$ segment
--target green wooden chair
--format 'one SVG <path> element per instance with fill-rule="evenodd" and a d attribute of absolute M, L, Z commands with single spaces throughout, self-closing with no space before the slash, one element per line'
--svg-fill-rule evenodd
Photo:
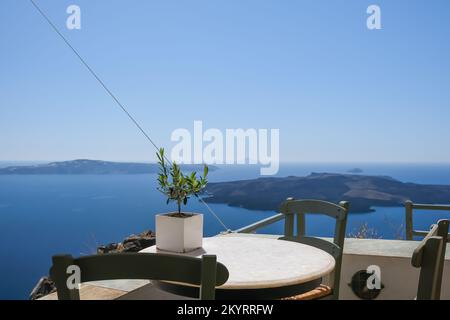
<path fill-rule="evenodd" d="M 413 266 L 420 269 L 419 281 L 417 295 L 417 300 L 440 300 L 441 287 L 445 257 L 446 246 L 450 220 L 440 220 L 437 224 L 432 226 L 430 231 L 415 250 L 413 254 L 411 262 Z"/>
<path fill-rule="evenodd" d="M 307 293 L 298 296 L 287 298 L 289 300 L 298 300 L 329 299 L 338 299 L 344 243 L 349 205 L 349 202 L 340 202 L 339 205 L 325 201 L 315 200 L 296 200 L 290 198 L 281 205 L 281 213 L 285 214 L 285 236 L 278 239 L 293 241 L 313 246 L 323 250 L 333 256 L 336 262 L 335 268 L 330 278 L 331 286 L 323 285 Z M 314 237 L 309 237 L 305 235 L 305 214 L 323 214 L 336 219 L 334 237 L 333 242 Z"/>
<path fill-rule="evenodd" d="M 227 268 L 216 260 L 216 255 L 205 255 L 201 258 L 189 257 L 169 254 L 149 253 L 123 253 L 119 254 L 112 254 L 85 256 L 75 259 L 69 255 L 57 255 L 52 258 L 53 264 L 50 270 L 50 276 L 56 283 L 58 300 L 80 300 L 79 289 L 69 289 L 67 284 L 73 272 L 70 268 L 79 267 L 80 283 L 92 281 L 123 279 L 140 279 L 173 281 L 200 286 L 200 299 L 211 300 L 215 298 L 215 287 L 223 284 L 227 281 L 229 274 Z"/>

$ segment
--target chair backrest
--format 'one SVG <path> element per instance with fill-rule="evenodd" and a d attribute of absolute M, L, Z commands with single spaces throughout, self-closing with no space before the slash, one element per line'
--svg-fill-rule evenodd
<path fill-rule="evenodd" d="M 417 293 L 417 300 L 439 300 L 440 298 L 443 269 L 445 258 L 445 254 L 450 220 L 440 220 L 437 224 L 432 226 L 430 231 L 427 236 L 423 239 L 413 253 L 411 262 L 413 266 L 420 269 L 419 281 Z"/>
<path fill-rule="evenodd" d="M 216 260 L 216 255 L 205 255 L 201 258 L 190 257 L 170 254 L 150 253 L 121 253 L 117 254 L 111 254 L 84 256 L 76 259 L 69 255 L 57 255 L 52 257 L 53 265 L 50 270 L 50 275 L 57 288 L 58 300 L 80 300 L 78 288 L 69 288 L 68 283 L 73 280 L 74 269 L 80 270 L 77 281 L 81 283 L 91 281 L 123 279 L 141 279 L 173 281 L 200 286 L 200 299 L 211 300 L 215 298 L 215 287 L 223 284 L 227 281 L 229 274 L 227 268 Z"/>
<path fill-rule="evenodd" d="M 334 257 L 336 262 L 335 269 L 331 278 L 333 289 L 333 298 L 338 299 L 343 251 L 348 213 L 349 207 L 349 203 L 344 201 L 337 204 L 319 200 L 295 200 L 289 197 L 281 206 L 280 212 L 286 215 L 285 222 L 285 236 L 279 239 L 299 242 L 319 248 L 327 252 Z M 305 235 L 305 214 L 321 214 L 329 216 L 335 219 L 335 229 L 333 243 L 323 239 L 314 237 L 309 237 Z M 295 218 L 297 219 L 296 227 L 295 229 Z M 294 231 L 296 229 L 296 234 Z"/>

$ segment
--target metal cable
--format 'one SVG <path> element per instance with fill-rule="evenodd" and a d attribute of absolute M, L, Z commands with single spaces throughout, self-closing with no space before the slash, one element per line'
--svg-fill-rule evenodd
<path fill-rule="evenodd" d="M 34 7 L 47 22 L 52 28 L 72 51 L 95 79 L 96 79 L 103 88 L 111 97 L 121 109 L 128 117 L 134 124 L 144 136 L 154 147 L 158 152 L 159 150 L 157 145 L 150 137 L 141 126 L 137 121 L 128 111 L 125 107 L 119 100 L 111 91 L 97 74 L 66 38 L 59 30 L 56 26 L 37 4 L 36 4 L 34 0 L 29 0 Z M 228 233 L 230 230 L 204 200 L 197 195 L 196 196 L 205 206 L 208 210 L 218 221 L 225 229 Z M 163 157 L 171 164 L 173 163 L 165 156 Z"/>

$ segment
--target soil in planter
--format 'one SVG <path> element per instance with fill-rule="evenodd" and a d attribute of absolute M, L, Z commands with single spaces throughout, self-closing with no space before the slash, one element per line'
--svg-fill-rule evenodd
<path fill-rule="evenodd" d="M 173 213 L 169 213 L 166 215 L 170 217 L 183 218 L 188 218 L 194 216 L 194 214 L 186 213 L 180 212 L 182 213 L 174 212 Z"/>

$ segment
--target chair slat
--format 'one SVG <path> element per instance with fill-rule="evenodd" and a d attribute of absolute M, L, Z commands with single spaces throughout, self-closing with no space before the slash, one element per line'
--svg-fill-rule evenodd
<path fill-rule="evenodd" d="M 287 200 L 282 204 L 280 209 L 281 213 L 289 214 L 293 214 L 298 212 L 305 213 L 314 213 L 327 215 L 338 220 L 347 214 L 344 211 L 342 206 L 330 202 L 319 200 Z"/>
<path fill-rule="evenodd" d="M 430 230 L 424 238 L 420 243 L 418 247 L 415 249 L 413 253 L 411 262 L 414 267 L 420 268 L 422 266 L 423 254 L 424 250 L 425 252 L 427 240 L 437 235 L 438 231 L 438 226 L 439 225 L 435 224 L 431 226 Z"/>
<path fill-rule="evenodd" d="M 70 275 L 67 272 L 67 267 L 72 265 L 79 267 L 80 273 L 80 282 L 122 279 L 142 279 L 170 281 L 178 282 L 200 286 L 201 298 L 210 299 L 214 299 L 214 295 L 215 287 L 224 284 L 228 279 L 229 274 L 227 269 L 223 264 L 216 262 L 216 256 L 206 255 L 201 259 L 193 257 L 169 254 L 151 253 L 119 253 L 117 254 L 110 254 L 86 256 L 74 259 L 70 255 L 54 256 L 51 271 L 51 275 L 55 282 L 57 287 L 59 299 L 75 300 L 79 299 L 79 295 L 78 290 L 68 290 L 67 285 L 67 280 Z"/>
<path fill-rule="evenodd" d="M 217 267 L 216 269 L 217 260 L 215 255 L 204 255 L 202 258 L 201 283 L 202 285 L 200 291 L 200 299 L 205 300 L 213 300 L 215 297 L 215 288 L 217 280 Z"/>

